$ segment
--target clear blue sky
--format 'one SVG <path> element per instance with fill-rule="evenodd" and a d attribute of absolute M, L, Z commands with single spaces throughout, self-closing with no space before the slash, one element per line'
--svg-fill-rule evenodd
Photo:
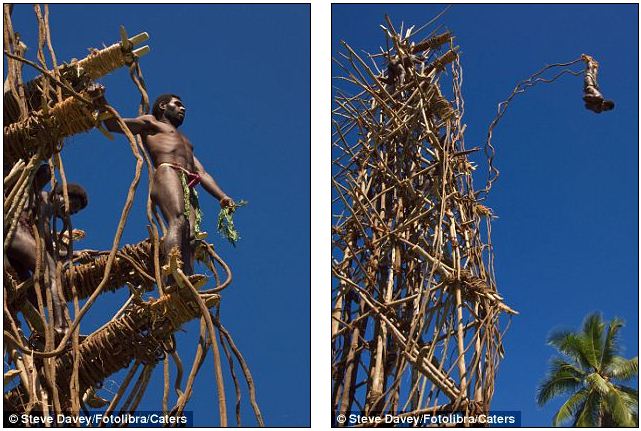
<path fill-rule="evenodd" d="M 579 327 L 585 315 L 600 310 L 607 320 L 618 315 L 628 323 L 621 333 L 626 357 L 638 356 L 638 5 L 454 5 L 439 22 L 452 31 L 461 50 L 467 148 L 483 145 L 489 124 L 495 115 L 498 103 L 507 98 L 518 81 L 527 78 L 546 64 L 574 60 L 582 53 L 592 54 L 601 64 L 599 83 L 606 97 L 616 100 L 615 110 L 598 116 L 582 107 L 582 78 L 567 76 L 552 84 L 537 86 L 515 99 L 494 134 L 497 167 L 502 171 L 486 202 L 500 218 L 492 224 L 497 284 L 508 304 L 519 311 L 504 340 L 506 356 L 500 366 L 492 408 L 496 410 L 521 410 L 523 426 L 549 426 L 561 399 L 540 410 L 535 403 L 536 386 L 544 376 L 554 350 L 546 345 L 546 338 L 553 329 Z M 332 50 L 335 56 L 343 39 L 354 48 L 374 52 L 386 42 L 378 24 L 384 24 L 384 13 L 389 14 L 395 24 L 422 25 L 440 12 L 444 5 L 334 5 L 332 9 Z M 485 183 L 486 163 L 478 156 L 477 189 Z"/>
<path fill-rule="evenodd" d="M 89 47 L 102 48 L 119 40 L 119 24 L 124 24 L 130 35 L 145 31 L 150 34 L 151 53 L 140 61 L 151 100 L 168 91 L 181 96 L 188 110 L 182 130 L 190 138 L 202 163 L 232 198 L 249 200 L 249 205 L 238 210 L 235 219 L 242 238 L 235 249 L 216 233 L 215 225 L 219 207 L 217 200 L 201 191 L 201 203 L 204 213 L 204 225 L 221 256 L 231 265 L 235 282 L 224 292 L 220 316 L 250 366 L 257 388 L 257 397 L 267 426 L 304 426 L 309 424 L 310 386 L 309 250 L 310 190 L 309 176 L 310 150 L 310 6 L 303 5 L 82 5 L 50 5 L 52 40 L 59 61 L 86 57 Z M 109 249 L 134 172 L 135 161 L 125 137 L 119 134 L 112 143 L 96 131 L 70 138 L 62 153 L 68 181 L 81 183 L 89 192 L 89 206 L 74 218 L 74 226 L 86 230 L 87 237 L 77 248 Z M 194 411 L 194 425 L 210 426 L 219 424 L 211 352 L 197 379 L 193 396 L 186 410 Z M 136 116 L 140 95 L 124 68 L 100 80 L 106 87 L 107 100 L 124 116 Z M 138 243 L 147 236 L 145 208 L 148 175 L 144 171 L 121 243 Z M 124 301 L 128 292 L 123 291 L 100 298 L 81 326 L 81 333 L 90 333 L 112 315 Z M 14 29 L 22 34 L 30 49 L 28 57 L 35 59 L 37 24 L 31 5 L 17 5 L 13 14 Z M 178 348 L 188 375 L 198 335 L 198 322 L 187 324 L 178 338 Z M 161 406 L 162 369 L 158 366 L 140 409 L 155 410 Z M 230 425 L 234 425 L 234 389 L 228 374 L 226 384 Z M 255 425 L 246 390 L 243 390 L 243 425 Z"/>

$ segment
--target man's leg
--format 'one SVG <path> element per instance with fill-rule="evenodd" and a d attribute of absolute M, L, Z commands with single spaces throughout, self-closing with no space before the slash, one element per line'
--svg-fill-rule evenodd
<path fill-rule="evenodd" d="M 173 248 L 178 247 L 180 251 L 183 262 L 183 270 L 188 275 L 192 273 L 191 260 L 191 251 L 189 247 L 189 223 L 184 214 L 185 205 L 182 184 L 177 172 L 172 168 L 168 166 L 161 166 L 156 171 L 151 196 L 153 203 L 159 207 L 163 216 L 168 224 L 167 233 L 163 239 L 161 249 L 164 259 L 168 259 L 169 253 Z"/>
<path fill-rule="evenodd" d="M 16 231 L 14 236 L 7 250 L 7 254 L 11 262 L 15 262 L 14 267 L 21 272 L 20 276 L 29 278 L 28 272 L 34 273 L 37 259 L 36 253 L 37 245 L 35 240 L 32 235 L 20 226 Z M 59 335 L 64 336 L 67 329 L 66 322 L 64 318 L 64 308 L 66 304 L 61 298 L 57 288 L 55 273 L 56 268 L 54 260 L 49 253 L 45 252 L 45 258 L 46 268 L 41 269 L 48 272 L 48 288 L 52 298 L 53 307 L 54 329 Z M 35 295 L 29 295 L 30 297 L 35 298 Z"/>
<path fill-rule="evenodd" d="M 52 296 L 52 300 L 54 316 L 54 328 L 61 340 L 66 334 L 68 329 L 64 315 L 64 307 L 66 307 L 66 302 L 62 298 L 63 292 L 58 289 L 56 278 L 56 264 L 52 256 L 47 252 L 45 252 L 45 260 L 47 263 L 47 267 L 49 279 L 50 292 Z"/>
<path fill-rule="evenodd" d="M 22 268 L 22 274 L 18 274 L 21 276 L 28 275 L 23 271 L 26 269 L 31 272 L 35 269 L 36 259 L 36 243 L 34 238 L 23 228 L 19 225 L 7 249 L 7 255 L 11 263 L 14 263 L 18 265 L 12 265 L 15 269 Z"/>

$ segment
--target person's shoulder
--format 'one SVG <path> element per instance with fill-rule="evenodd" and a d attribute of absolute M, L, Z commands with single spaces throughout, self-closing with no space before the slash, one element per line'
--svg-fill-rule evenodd
<path fill-rule="evenodd" d="M 136 117 L 140 120 L 145 122 L 146 123 L 154 124 L 158 122 L 158 121 L 153 115 L 149 114 L 145 114 L 138 117 Z"/>
<path fill-rule="evenodd" d="M 151 114 L 145 114 L 138 117 L 137 116 L 137 120 L 147 133 L 151 133 L 156 132 L 162 129 L 162 122 L 157 119 Z"/>

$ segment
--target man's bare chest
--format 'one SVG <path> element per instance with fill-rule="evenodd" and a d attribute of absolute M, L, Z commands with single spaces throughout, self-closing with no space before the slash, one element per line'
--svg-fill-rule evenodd
<path fill-rule="evenodd" d="M 187 156 L 191 155 L 193 151 L 192 145 L 188 139 L 181 133 L 175 130 L 171 130 L 148 135 L 143 137 L 144 142 L 150 151 L 153 152 L 172 153 Z"/>

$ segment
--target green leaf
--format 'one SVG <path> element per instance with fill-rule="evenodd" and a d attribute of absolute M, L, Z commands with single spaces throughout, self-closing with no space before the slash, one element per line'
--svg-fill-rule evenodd
<path fill-rule="evenodd" d="M 588 389 L 581 389 L 570 397 L 560 408 L 557 412 L 553 418 L 553 426 L 557 427 L 561 425 L 565 421 L 574 415 L 583 405 L 586 401 L 588 393 Z"/>
<path fill-rule="evenodd" d="M 603 334 L 604 324 L 599 313 L 593 313 L 585 319 L 583 330 L 584 347 L 583 352 L 587 361 L 594 369 L 599 371 L 601 367 L 601 359 L 603 355 Z"/>
<path fill-rule="evenodd" d="M 598 425 L 597 421 L 600 411 L 600 398 L 596 392 L 590 392 L 587 399 L 579 413 L 575 421 L 574 426 L 579 427 L 594 427 Z"/>
<path fill-rule="evenodd" d="M 558 331 L 548 337 L 548 344 L 556 348 L 560 352 L 575 360 L 583 368 L 589 368 L 590 364 L 586 357 L 584 350 L 585 350 L 585 343 L 582 337 L 571 331 Z"/>
<path fill-rule="evenodd" d="M 618 337 L 617 337 L 619 329 L 624 326 L 623 320 L 619 319 L 615 317 L 615 318 L 611 320 L 609 324 L 608 329 L 604 343 L 602 358 L 601 363 L 603 367 L 607 366 L 611 359 L 617 354 L 619 349 L 617 344 L 618 342 Z"/>
<path fill-rule="evenodd" d="M 605 398 L 606 402 L 605 405 L 606 409 L 610 414 L 612 419 L 617 425 L 626 427 L 630 426 L 634 426 L 634 422 L 630 410 L 621 393 L 614 388 L 611 389 Z"/>
<path fill-rule="evenodd" d="M 602 376 L 595 372 L 591 374 L 586 377 L 586 381 L 589 388 L 595 391 L 604 396 L 608 394 L 610 390 L 610 386 L 608 384 Z"/>
<path fill-rule="evenodd" d="M 552 358 L 550 369 L 552 374 L 562 371 L 574 375 L 579 379 L 583 379 L 586 375 L 585 371 L 578 368 L 573 364 L 569 363 L 563 359 L 557 358 Z"/>
<path fill-rule="evenodd" d="M 610 360 L 605 370 L 604 370 L 608 376 L 623 381 L 629 380 L 638 375 L 638 357 L 635 357 L 629 360 L 619 356 L 613 356 Z"/>
<path fill-rule="evenodd" d="M 614 385 L 618 390 L 627 394 L 627 395 L 635 400 L 637 405 L 638 405 L 638 400 L 639 396 L 637 390 L 623 385 Z"/>
<path fill-rule="evenodd" d="M 558 395 L 575 391 L 582 385 L 582 376 L 581 372 L 571 365 L 566 363 L 559 359 L 555 359 L 552 366 L 549 374 L 539 386 L 537 393 L 537 403 L 541 406 Z"/>
<path fill-rule="evenodd" d="M 631 413 L 635 418 L 636 421 L 638 421 L 638 391 L 635 389 L 620 385 L 613 384 L 613 386 L 621 395 L 629 409 Z"/>
<path fill-rule="evenodd" d="M 237 208 L 247 205 L 247 201 L 242 200 L 228 207 L 221 208 L 218 217 L 217 228 L 218 232 L 234 246 L 240 238 L 239 234 L 234 225 L 233 219 L 233 215 Z"/>

